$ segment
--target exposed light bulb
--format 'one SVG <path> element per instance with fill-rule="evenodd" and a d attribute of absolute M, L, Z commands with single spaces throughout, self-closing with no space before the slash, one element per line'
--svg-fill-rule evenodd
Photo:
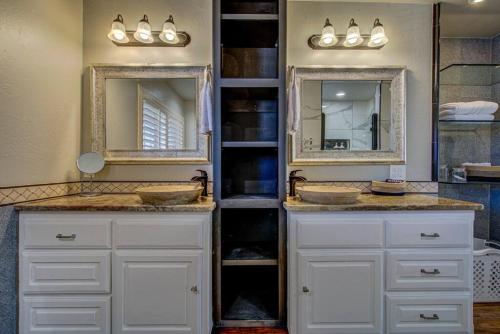
<path fill-rule="evenodd" d="M 335 45 L 338 41 L 337 37 L 336 37 L 334 28 L 333 26 L 330 22 L 328 18 L 327 18 L 324 25 L 320 39 L 318 43 L 321 47 L 327 47 Z"/>
<path fill-rule="evenodd" d="M 375 19 L 373 27 L 371 32 L 370 41 L 368 42 L 368 46 L 371 47 L 376 47 L 381 46 L 386 44 L 389 40 L 386 35 L 383 26 L 380 22 L 378 18 L 376 19 Z"/>
<path fill-rule="evenodd" d="M 125 43 L 129 42 L 129 38 L 127 36 L 124 24 L 123 23 L 123 18 L 119 13 L 117 17 L 114 21 L 113 20 L 110 31 L 107 36 L 109 39 L 117 43 Z"/>
<path fill-rule="evenodd" d="M 179 41 L 175 24 L 172 15 L 170 15 L 168 19 L 164 22 L 163 26 L 162 31 L 159 36 L 160 39 L 164 42 L 170 44 L 177 44 Z"/>
<path fill-rule="evenodd" d="M 343 97 L 347 94 L 343 91 L 340 91 L 336 93 L 336 96 L 339 97 Z"/>
<path fill-rule="evenodd" d="M 483 2 L 485 0 L 468 0 L 468 3 L 471 4 L 475 4 Z"/>
<path fill-rule="evenodd" d="M 343 44 L 346 47 L 352 47 L 357 46 L 363 43 L 363 38 L 362 38 L 360 33 L 359 26 L 355 23 L 354 19 L 351 19 L 349 25 L 346 36 L 346 38 Z"/>
<path fill-rule="evenodd" d="M 147 15 L 144 15 L 143 19 L 139 22 L 135 34 L 134 32 L 134 37 L 137 41 L 148 44 L 153 43 L 154 40 L 152 36 L 151 28 Z"/>

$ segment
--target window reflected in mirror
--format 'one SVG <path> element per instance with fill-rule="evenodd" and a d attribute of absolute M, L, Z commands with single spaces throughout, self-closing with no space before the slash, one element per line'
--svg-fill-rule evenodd
<path fill-rule="evenodd" d="M 302 85 L 301 105 L 302 115 L 302 150 L 307 151 L 327 151 L 331 150 L 344 151 L 391 151 L 391 81 L 361 81 L 321 80 L 303 80 Z"/>
<path fill-rule="evenodd" d="M 197 145 L 196 78 L 128 79 L 106 79 L 106 149 L 111 150 L 195 150 Z"/>

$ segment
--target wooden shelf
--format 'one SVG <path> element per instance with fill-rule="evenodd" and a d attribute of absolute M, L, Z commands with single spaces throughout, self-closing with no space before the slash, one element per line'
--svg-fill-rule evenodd
<path fill-rule="evenodd" d="M 268 147 L 278 147 L 278 142 L 276 141 L 225 141 L 223 142 L 222 143 L 222 147 L 233 147 L 246 148 L 251 147 L 249 148 Z"/>
<path fill-rule="evenodd" d="M 255 78 L 226 78 L 220 80 L 221 87 L 239 87 L 237 88 L 254 87 L 258 88 L 267 87 L 279 87 L 279 83 L 280 83 L 279 79 Z"/>
<path fill-rule="evenodd" d="M 224 20 L 278 20 L 278 14 L 222 14 L 221 17 Z"/>
<path fill-rule="evenodd" d="M 277 266 L 278 264 L 278 260 L 276 259 L 237 259 L 239 260 L 233 259 L 229 259 L 227 260 L 223 260 L 222 263 L 223 266 Z"/>
<path fill-rule="evenodd" d="M 219 204 L 220 208 L 281 208 L 281 201 L 274 195 L 234 195 L 220 200 Z"/>

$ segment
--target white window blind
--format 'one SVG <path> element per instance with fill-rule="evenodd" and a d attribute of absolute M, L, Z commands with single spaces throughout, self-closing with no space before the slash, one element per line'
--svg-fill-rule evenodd
<path fill-rule="evenodd" d="M 184 119 L 182 115 L 170 111 L 160 103 L 150 98 L 143 98 L 143 105 L 142 137 L 143 149 L 147 150 L 162 149 L 182 149 L 184 146 Z"/>

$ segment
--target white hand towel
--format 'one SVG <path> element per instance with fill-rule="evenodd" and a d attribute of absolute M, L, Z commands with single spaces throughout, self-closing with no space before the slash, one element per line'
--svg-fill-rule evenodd
<path fill-rule="evenodd" d="M 477 115 L 451 115 L 441 116 L 440 114 L 440 120 L 444 120 L 469 121 L 490 121 L 495 119 L 495 115 L 485 114 L 479 114 Z"/>
<path fill-rule="evenodd" d="M 287 117 L 287 124 L 288 132 L 291 134 L 295 133 L 299 129 L 300 123 L 300 98 L 297 85 L 296 74 L 295 68 L 292 66 L 290 70 L 289 78 L 288 97 L 287 106 L 288 104 Z"/>
<path fill-rule="evenodd" d="M 452 114 L 459 115 L 487 114 L 491 114 L 495 113 L 498 109 L 498 104 L 494 102 L 484 101 L 475 101 L 471 102 L 460 102 L 448 103 L 440 105 L 440 113 Z"/>
<path fill-rule="evenodd" d="M 487 167 L 492 166 L 492 164 L 488 162 L 478 163 L 464 162 L 466 163 L 462 163 L 463 168 L 464 167 L 471 166 L 483 166 Z"/>
<path fill-rule="evenodd" d="M 201 93 L 201 116 L 200 133 L 208 135 L 212 132 L 213 128 L 213 101 L 212 76 L 210 67 L 207 66 L 204 73 L 204 81 Z"/>

